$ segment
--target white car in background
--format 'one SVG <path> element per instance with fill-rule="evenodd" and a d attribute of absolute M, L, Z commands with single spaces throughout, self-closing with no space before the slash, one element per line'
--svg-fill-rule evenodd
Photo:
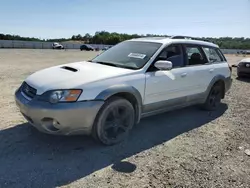
<path fill-rule="evenodd" d="M 91 135 L 104 144 L 109 145 L 115 144 L 125 139 L 130 131 L 136 123 L 139 123 L 141 118 L 175 109 L 186 107 L 192 105 L 200 105 L 207 110 L 216 110 L 224 97 L 226 92 L 230 89 L 232 81 L 231 76 L 231 70 L 224 56 L 217 45 L 208 42 L 178 36 L 169 38 L 142 38 L 130 40 L 120 43 L 105 51 L 90 61 L 86 62 L 79 62 L 56 66 L 39 71 L 29 76 L 15 92 L 16 103 L 24 117 L 35 127 L 39 130 L 48 134 L 63 135 L 69 135 L 84 134 Z"/>
<path fill-rule="evenodd" d="M 250 58 L 245 58 L 247 59 L 243 59 L 238 63 L 237 70 L 237 74 L 239 78 L 242 77 L 249 77 L 250 75 Z"/>
<path fill-rule="evenodd" d="M 55 49 L 64 49 L 64 46 L 62 44 L 55 42 L 52 44 L 52 48 Z"/>

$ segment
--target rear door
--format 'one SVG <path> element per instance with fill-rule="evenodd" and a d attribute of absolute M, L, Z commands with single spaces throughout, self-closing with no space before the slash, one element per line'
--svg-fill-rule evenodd
<path fill-rule="evenodd" d="M 186 56 L 186 67 L 188 74 L 189 78 L 188 81 L 190 86 L 189 90 L 192 90 L 188 93 L 191 94 L 195 94 L 193 95 L 199 94 L 205 92 L 208 86 L 208 85 L 212 79 L 214 77 L 215 73 L 214 65 L 210 62 L 208 60 L 206 55 L 201 46 L 193 44 L 192 45 L 188 44 L 189 45 L 183 45 L 185 54 Z"/>
<path fill-rule="evenodd" d="M 230 77 L 231 75 L 229 64 L 227 62 L 225 58 L 218 48 L 210 47 L 202 47 L 210 63 L 212 63 L 214 67 L 214 71 L 215 75 L 221 75 L 225 77 Z"/>

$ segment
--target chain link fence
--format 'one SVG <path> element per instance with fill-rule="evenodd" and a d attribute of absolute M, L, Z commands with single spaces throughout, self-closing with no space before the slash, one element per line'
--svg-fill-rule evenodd
<path fill-rule="evenodd" d="M 0 40 L 0 48 L 12 48 L 31 49 L 52 49 L 52 46 L 53 42 L 27 41 L 8 40 Z M 83 44 L 77 43 L 61 42 L 65 49 L 80 49 L 80 46 Z M 225 54 L 237 54 L 243 50 L 237 49 L 222 49 L 222 52 Z M 107 47 L 111 45 L 93 44 L 89 44 L 95 48 L 102 49 L 105 47 Z M 246 50 L 249 51 L 250 51 L 250 50 Z"/>
<path fill-rule="evenodd" d="M 13 48 L 30 49 L 52 49 L 52 46 L 53 42 L 49 42 L 31 41 L 26 41 L 8 40 L 0 40 L 0 48 Z M 83 44 L 77 43 L 61 42 L 65 49 L 80 49 L 80 46 Z M 102 48 L 106 47 L 110 45 L 94 44 L 89 44 L 95 48 L 104 49 Z"/>

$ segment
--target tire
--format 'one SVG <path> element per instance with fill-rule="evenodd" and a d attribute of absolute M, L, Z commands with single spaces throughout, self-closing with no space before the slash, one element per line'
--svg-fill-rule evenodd
<path fill-rule="evenodd" d="M 202 109 L 209 111 L 213 111 L 217 109 L 221 102 L 221 101 L 223 94 L 223 85 L 220 83 L 216 83 L 211 89 L 205 103 L 202 105 Z"/>
<path fill-rule="evenodd" d="M 135 111 L 131 103 L 125 99 L 123 98 L 117 97 L 113 97 L 107 101 L 106 102 L 101 109 L 98 114 L 96 118 L 95 122 L 93 126 L 92 135 L 94 138 L 100 142 L 105 145 L 113 145 L 121 142 L 127 137 L 135 122 Z"/>

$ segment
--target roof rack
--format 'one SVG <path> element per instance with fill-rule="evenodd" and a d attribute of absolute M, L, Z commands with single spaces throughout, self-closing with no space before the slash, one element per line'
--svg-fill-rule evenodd
<path fill-rule="evenodd" d="M 186 36 L 182 36 L 179 35 L 175 36 L 171 36 L 171 39 L 191 39 L 195 37 Z"/>
<path fill-rule="evenodd" d="M 178 36 L 172 36 L 171 39 L 184 39 L 197 40 L 209 42 L 212 42 L 210 41 L 205 39 L 193 37 L 187 36 L 176 35 Z"/>

